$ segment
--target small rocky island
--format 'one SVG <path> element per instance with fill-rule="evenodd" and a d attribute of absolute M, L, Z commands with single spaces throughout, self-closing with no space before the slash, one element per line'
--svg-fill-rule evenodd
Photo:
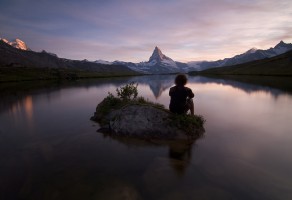
<path fill-rule="evenodd" d="M 192 139 L 197 139 L 204 133 L 204 129 L 203 125 L 205 121 L 202 116 L 178 115 L 172 113 L 165 109 L 163 105 L 157 104 L 144 99 L 143 97 L 138 97 L 137 84 L 131 83 L 123 87 L 117 89 L 117 97 L 110 93 L 102 102 L 97 105 L 95 114 L 90 119 L 97 122 L 102 126 L 98 131 L 99 132 L 121 136 L 133 137 L 143 139 L 183 140 Z"/>

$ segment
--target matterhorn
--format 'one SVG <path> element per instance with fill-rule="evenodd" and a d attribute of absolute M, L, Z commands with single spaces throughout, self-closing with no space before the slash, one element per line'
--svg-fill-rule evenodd
<path fill-rule="evenodd" d="M 156 46 L 151 56 L 147 62 L 142 62 L 138 64 L 137 63 L 137 68 L 146 72 L 153 74 L 173 73 L 176 73 L 180 71 L 180 70 L 175 61 L 163 54 L 161 50 Z"/>
<path fill-rule="evenodd" d="M 157 62 L 161 62 L 167 60 L 175 62 L 172 60 L 172 59 L 164 55 L 160 49 L 156 46 L 150 58 L 149 57 L 149 62 L 155 61 Z"/>

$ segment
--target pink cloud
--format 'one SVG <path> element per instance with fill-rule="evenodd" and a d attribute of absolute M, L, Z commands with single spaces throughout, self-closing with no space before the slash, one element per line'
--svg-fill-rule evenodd
<path fill-rule="evenodd" d="M 153 48 L 157 45 L 169 56 L 178 61 L 205 60 L 214 60 L 235 55 L 243 52 L 253 47 L 262 48 L 269 48 L 281 40 L 292 42 L 291 25 L 292 17 L 291 13 L 292 7 L 291 1 L 285 0 L 274 1 L 270 0 L 242 0 L 238 1 L 220 0 L 216 1 L 210 0 L 152 1 L 144 1 L 140 0 L 134 1 L 127 0 L 123 1 L 88 1 L 81 3 L 77 1 L 40 1 L 29 1 L 25 3 L 11 0 L 8 6 L 0 8 L 0 16 L 1 36 L 17 37 L 17 35 L 26 41 L 32 49 L 38 50 L 43 49 L 56 53 L 62 57 L 94 60 L 98 59 L 131 61 L 136 62 L 148 60 Z M 32 2 L 35 7 L 31 8 Z"/>

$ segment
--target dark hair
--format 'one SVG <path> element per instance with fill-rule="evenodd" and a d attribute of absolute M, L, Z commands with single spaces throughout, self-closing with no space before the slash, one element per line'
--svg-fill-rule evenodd
<path fill-rule="evenodd" d="M 175 84 L 179 86 L 183 86 L 186 85 L 187 81 L 187 79 L 186 75 L 182 74 L 180 74 L 176 76 L 175 80 Z"/>

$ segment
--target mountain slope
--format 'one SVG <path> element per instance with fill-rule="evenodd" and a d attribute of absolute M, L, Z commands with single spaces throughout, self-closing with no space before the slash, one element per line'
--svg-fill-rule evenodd
<path fill-rule="evenodd" d="M 199 72 L 199 74 L 203 74 L 226 75 L 269 75 L 288 76 L 292 76 L 292 50 L 289 51 L 283 54 L 273 57 L 260 60 L 253 61 L 237 65 L 222 67 L 209 69 Z M 197 74 L 198 72 L 193 73 L 191 71 L 190 74 Z"/>
<path fill-rule="evenodd" d="M 288 44 L 281 41 L 274 47 L 266 50 L 262 50 L 254 48 L 251 49 L 242 54 L 237 55 L 231 58 L 226 58 L 222 60 L 213 61 L 193 62 L 186 63 L 178 62 L 163 54 L 161 50 L 156 46 L 153 51 L 153 52 L 148 61 L 138 63 L 118 61 L 110 62 L 102 60 L 99 60 L 92 62 L 85 60 L 82 61 L 59 58 L 54 54 L 43 51 L 38 53 L 30 50 L 24 42 L 18 39 L 10 42 L 4 39 L 0 39 L 0 67 L 27 67 L 50 68 L 57 68 L 74 70 L 93 71 L 98 73 L 131 74 L 135 73 L 154 74 L 185 73 L 194 70 L 200 71 L 212 68 L 220 68 L 226 66 L 233 66 L 257 60 L 260 60 L 273 57 L 286 52 L 292 49 L 292 44 Z"/>
<path fill-rule="evenodd" d="M 175 61 L 163 54 L 161 50 L 156 46 L 154 50 L 148 61 L 139 63 L 116 61 L 112 63 L 128 66 L 131 69 L 141 73 L 154 74 L 177 73 L 185 73 L 191 71 L 201 71 L 207 69 L 227 66 L 231 66 L 262 59 L 269 58 L 279 55 L 288 51 L 292 49 L 292 44 L 286 43 L 281 41 L 274 47 L 266 50 L 262 50 L 254 48 L 250 49 L 243 53 L 235 56 L 231 58 L 226 58 L 222 60 L 212 61 L 194 61 L 186 63 L 178 62 Z M 101 62 L 105 63 L 108 61 L 103 61 Z"/>
<path fill-rule="evenodd" d="M 136 75 L 136 72 L 123 65 L 112 65 L 98 64 L 93 62 L 73 60 L 59 58 L 55 55 L 44 51 L 40 52 L 27 51 L 12 47 L 11 45 L 1 40 L 0 43 L 0 64 L 1 72 L 0 76 L 1 80 L 0 81 L 9 80 L 9 76 L 14 76 L 13 72 L 14 73 L 20 73 L 17 77 L 21 79 L 26 79 L 25 77 L 21 77 L 21 73 L 25 76 L 25 73 L 29 73 L 29 79 L 34 79 L 34 75 L 36 79 L 38 79 L 45 76 L 39 74 L 48 71 L 50 72 L 55 70 L 49 70 L 51 69 L 58 69 L 62 76 L 67 73 L 74 73 L 80 77 L 92 77 L 109 76 Z M 27 72 L 30 70 L 34 72 L 34 73 Z M 46 76 L 46 77 L 50 78 L 50 75 Z M 6 73 L 6 77 L 4 76 Z"/>
<path fill-rule="evenodd" d="M 268 50 L 262 50 L 254 48 L 251 49 L 242 54 L 237 55 L 231 58 L 226 58 L 222 60 L 212 61 L 195 62 L 198 71 L 206 70 L 206 69 L 219 67 L 236 65 L 248 62 L 262 59 L 266 58 L 270 58 L 284 53 L 290 50 L 292 50 L 292 44 L 290 43 L 285 43 L 281 40 L 275 47 L 267 49 Z M 192 63 L 190 63 L 191 67 Z"/>

